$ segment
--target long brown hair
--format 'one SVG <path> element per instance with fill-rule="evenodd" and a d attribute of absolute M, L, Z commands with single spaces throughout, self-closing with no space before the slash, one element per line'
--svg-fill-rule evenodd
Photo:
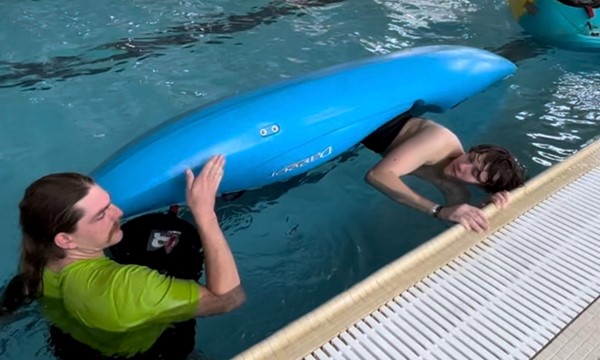
<path fill-rule="evenodd" d="M 93 179 L 85 175 L 74 173 L 57 173 L 45 176 L 35 181 L 27 188 L 19 205 L 20 215 L 20 225 L 22 234 L 21 253 L 18 273 L 9 283 L 6 287 L 1 302 L 0 314 L 10 313 L 29 300 L 37 298 L 42 293 L 42 277 L 44 269 L 49 261 L 64 258 L 65 254 L 63 249 L 59 248 L 54 241 L 55 235 L 62 232 L 71 233 L 76 232 L 76 225 L 83 215 L 82 210 L 73 206 L 88 194 L 90 188 L 94 183 Z"/>

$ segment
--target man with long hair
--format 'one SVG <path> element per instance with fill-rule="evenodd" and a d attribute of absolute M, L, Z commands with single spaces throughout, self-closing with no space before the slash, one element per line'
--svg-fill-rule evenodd
<path fill-rule="evenodd" d="M 112 339 L 109 343 L 133 333 L 138 343 L 103 350 L 104 355 L 130 355 L 147 351 L 160 336 L 174 323 L 230 311 L 240 306 L 246 300 L 234 259 L 214 212 L 215 196 L 223 175 L 224 157 L 220 155 L 210 159 L 196 178 L 189 168 L 186 172 L 186 200 L 197 226 L 198 234 L 206 261 L 206 285 L 202 285 L 193 279 L 176 278 L 139 264 L 123 264 L 106 257 L 105 250 L 120 243 L 123 237 L 120 223 L 123 212 L 111 202 L 110 195 L 89 177 L 75 173 L 50 174 L 35 181 L 26 190 L 20 205 L 20 223 L 22 232 L 21 257 L 19 271 L 6 288 L 2 301 L 2 313 L 10 313 L 26 302 L 39 298 L 60 305 L 64 319 L 55 318 L 60 324 L 81 324 L 86 330 L 70 333 L 76 338 L 84 332 L 91 332 L 96 340 Z M 155 245 L 164 245 L 158 240 Z"/>

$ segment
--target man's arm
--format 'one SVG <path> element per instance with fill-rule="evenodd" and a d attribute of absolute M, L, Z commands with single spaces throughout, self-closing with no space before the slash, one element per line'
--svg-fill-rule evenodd
<path fill-rule="evenodd" d="M 376 165 L 366 175 L 367 182 L 395 201 L 425 212 L 429 212 L 437 204 L 432 201 L 418 194 L 403 182 L 401 177 L 411 173 L 424 165 L 432 165 L 446 158 L 455 152 L 461 152 L 460 144 L 454 133 L 436 124 L 427 124 L 414 135 L 392 150 Z"/>
<path fill-rule="evenodd" d="M 201 287 L 199 295 L 200 299 L 197 310 L 196 315 L 201 316 L 215 315 L 233 310 L 243 304 L 245 300 L 245 293 L 244 293 L 234 259 L 217 220 L 216 213 L 211 216 L 206 216 L 199 225 L 199 231 L 202 241 L 205 258 L 206 274 L 206 287 Z"/>
<path fill-rule="evenodd" d="M 189 168 L 186 172 L 186 198 L 197 225 L 204 252 L 207 282 L 205 287 L 200 286 L 199 301 L 196 316 L 202 316 L 219 314 L 238 308 L 245 300 L 245 296 L 233 256 L 218 222 L 214 209 L 217 190 L 223 175 L 225 161 L 223 156 L 218 155 L 210 159 L 196 178 Z"/>

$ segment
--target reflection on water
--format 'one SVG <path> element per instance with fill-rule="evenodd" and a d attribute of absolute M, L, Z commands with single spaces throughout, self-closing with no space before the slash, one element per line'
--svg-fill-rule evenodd
<path fill-rule="evenodd" d="M 536 148 L 536 156 L 532 157 L 533 161 L 544 166 L 549 166 L 565 159 L 579 149 L 578 144 L 590 138 L 589 131 L 598 135 L 599 131 L 593 131 L 600 123 L 600 73 L 564 73 L 557 81 L 557 86 L 551 98 L 544 106 L 544 114 L 539 118 L 544 123 L 546 132 L 531 132 L 526 135 L 535 140 L 530 144 Z M 582 130 L 586 133 L 581 134 Z"/>
<path fill-rule="evenodd" d="M 435 2 L 424 0 L 416 0 L 408 2 L 398 1 L 387 1 L 377 0 L 375 1 L 388 11 L 387 17 L 391 20 L 392 28 L 402 34 L 410 34 L 414 38 L 423 38 L 422 30 L 431 28 L 444 23 L 455 22 L 462 22 L 467 14 L 477 11 L 481 6 L 469 0 L 440 0 Z"/>
<path fill-rule="evenodd" d="M 375 0 L 387 17 L 387 33 L 383 36 L 364 36 L 360 38 L 361 44 L 369 51 L 376 54 L 381 54 L 413 46 L 422 39 L 430 37 L 437 43 L 456 38 L 456 34 L 441 32 L 431 28 L 438 28 L 445 24 L 462 23 L 469 13 L 477 12 L 479 6 L 467 0 L 450 0 L 430 1 L 422 0 L 406 2 L 402 1 L 389 1 Z"/>
<path fill-rule="evenodd" d="M 555 98 L 567 104 L 578 111 L 590 111 L 585 118 L 594 122 L 600 120 L 600 88 L 598 84 L 600 81 L 600 72 L 594 73 L 565 73 L 559 80 L 559 84 L 556 91 Z"/>
<path fill-rule="evenodd" d="M 275 1 L 244 14 L 221 15 L 210 22 L 199 22 L 195 19 L 183 24 L 169 27 L 140 37 L 128 38 L 96 46 L 76 55 L 66 55 L 56 56 L 41 62 L 22 62 L 0 61 L 0 88 L 13 87 L 22 87 L 27 89 L 48 90 L 49 86 L 43 82 L 50 80 L 63 81 L 70 78 L 79 76 L 100 74 L 111 70 L 122 71 L 128 60 L 135 59 L 139 62 L 153 57 L 164 56 L 163 52 L 175 46 L 182 46 L 187 49 L 192 45 L 199 42 L 206 44 L 220 44 L 224 41 L 234 39 L 229 34 L 248 31 L 260 25 L 272 23 L 283 17 L 292 15 L 303 16 L 307 9 L 345 1 L 343 0 L 324 0 L 302 1 L 295 1 L 281 2 Z M 205 39 L 206 35 L 220 35 Z M 197 14 L 188 14 L 184 17 L 192 17 Z M 41 86 L 33 87 L 40 82 Z"/>

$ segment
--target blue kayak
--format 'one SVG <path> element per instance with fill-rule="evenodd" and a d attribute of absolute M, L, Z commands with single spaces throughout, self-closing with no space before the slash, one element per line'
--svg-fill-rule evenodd
<path fill-rule="evenodd" d="M 210 157 L 216 154 L 224 154 L 226 158 L 225 172 L 218 194 L 223 194 L 259 188 L 272 183 L 284 181 L 313 169 L 347 151 L 376 129 L 396 116 L 410 110 L 417 116 L 427 111 L 440 112 L 448 110 L 515 72 L 516 66 L 506 59 L 487 51 L 461 46 L 428 46 L 414 48 L 333 67 L 203 106 L 176 117 L 128 144 L 94 170 L 91 176 L 111 194 L 114 203 L 122 209 L 127 217 L 185 202 L 185 169 L 191 167 L 196 173 Z"/>
<path fill-rule="evenodd" d="M 538 40 L 545 43 L 562 48 L 579 51 L 600 51 L 600 0 L 509 0 L 508 2 L 513 16 L 524 30 Z"/>

